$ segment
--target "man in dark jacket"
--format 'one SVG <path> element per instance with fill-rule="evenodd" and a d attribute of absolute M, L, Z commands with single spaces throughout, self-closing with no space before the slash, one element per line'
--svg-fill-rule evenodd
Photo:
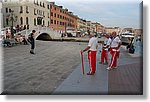
<path fill-rule="evenodd" d="M 32 32 L 29 37 L 28 40 L 31 45 L 31 49 L 30 52 L 31 54 L 35 54 L 34 51 L 35 45 L 35 41 L 34 36 L 36 32 L 35 30 L 32 30 Z"/>

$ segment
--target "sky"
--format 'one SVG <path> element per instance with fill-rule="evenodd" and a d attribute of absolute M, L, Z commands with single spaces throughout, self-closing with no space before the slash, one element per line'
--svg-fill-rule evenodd
<path fill-rule="evenodd" d="M 107 27 L 119 27 L 124 28 L 129 27 L 136 28 L 140 28 L 140 19 L 141 15 L 140 10 L 140 4 L 142 0 L 49 0 L 47 1 L 54 2 L 55 2 L 55 4 L 60 6 L 61 4 L 64 8 L 68 8 L 70 12 L 71 11 L 76 15 L 77 15 L 81 18 L 95 22 L 98 22 Z"/>

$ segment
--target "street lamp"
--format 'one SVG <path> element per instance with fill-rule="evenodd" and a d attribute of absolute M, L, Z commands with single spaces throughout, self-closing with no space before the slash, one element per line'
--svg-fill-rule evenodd
<path fill-rule="evenodd" d="M 14 11 L 12 10 L 11 9 L 11 14 L 10 21 L 12 21 L 11 31 L 11 35 L 13 39 L 14 37 L 13 24 L 13 23 L 17 21 L 17 16 L 14 15 Z"/>

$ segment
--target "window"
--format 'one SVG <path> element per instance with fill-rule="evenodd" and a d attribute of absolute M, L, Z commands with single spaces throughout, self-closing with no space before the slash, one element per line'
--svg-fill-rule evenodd
<path fill-rule="evenodd" d="M 48 4 L 47 7 L 49 9 L 50 9 Z"/>
<path fill-rule="evenodd" d="M 26 6 L 26 13 L 29 13 L 28 6 Z"/>
<path fill-rule="evenodd" d="M 62 19 L 62 15 L 60 15 L 60 19 Z"/>
<path fill-rule="evenodd" d="M 56 24 L 56 20 L 54 20 L 54 24 Z"/>
<path fill-rule="evenodd" d="M 34 15 L 36 15 L 36 9 L 34 9 Z"/>
<path fill-rule="evenodd" d="M 56 6 L 54 9 L 56 10 Z"/>
<path fill-rule="evenodd" d="M 20 25 L 23 25 L 23 18 L 21 16 L 20 21 Z"/>
<path fill-rule="evenodd" d="M 38 0 L 37 1 L 37 5 L 39 5 L 38 2 Z"/>
<path fill-rule="evenodd" d="M 57 21 L 57 25 L 59 25 L 59 21 Z"/>
<path fill-rule="evenodd" d="M 48 20 L 48 22 L 48 27 L 50 24 Z"/>
<path fill-rule="evenodd" d="M 34 17 L 34 26 L 36 26 L 36 19 Z"/>
<path fill-rule="evenodd" d="M 7 17 L 6 20 L 6 25 L 8 25 L 9 21 Z"/>
<path fill-rule="evenodd" d="M 6 8 L 6 13 L 8 13 L 8 8 Z"/>
<path fill-rule="evenodd" d="M 53 16 L 53 12 L 51 12 L 51 16 Z"/>
<path fill-rule="evenodd" d="M 57 18 L 59 18 L 59 14 L 58 13 Z"/>
<path fill-rule="evenodd" d="M 30 24 L 27 22 L 29 21 L 27 16 L 26 18 L 26 25 Z"/>
<path fill-rule="evenodd" d="M 20 13 L 23 13 L 23 8 L 24 7 L 20 6 Z"/>
<path fill-rule="evenodd" d="M 53 20 L 51 20 L 51 24 L 53 24 Z"/>
<path fill-rule="evenodd" d="M 9 12 L 11 12 L 11 9 L 9 9 Z"/>
<path fill-rule="evenodd" d="M 42 6 L 42 3 L 40 1 L 40 6 Z"/>
<path fill-rule="evenodd" d="M 56 13 L 55 12 L 54 17 L 56 17 Z"/>
<path fill-rule="evenodd" d="M 45 4 L 43 2 L 43 6 L 45 9 Z"/>
<path fill-rule="evenodd" d="M 49 12 L 48 14 L 48 19 L 49 17 Z"/>

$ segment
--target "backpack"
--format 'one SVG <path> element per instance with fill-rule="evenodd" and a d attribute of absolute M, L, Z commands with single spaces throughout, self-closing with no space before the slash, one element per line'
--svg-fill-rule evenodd
<path fill-rule="evenodd" d="M 134 54 L 135 50 L 133 44 L 129 49 L 129 53 Z"/>

